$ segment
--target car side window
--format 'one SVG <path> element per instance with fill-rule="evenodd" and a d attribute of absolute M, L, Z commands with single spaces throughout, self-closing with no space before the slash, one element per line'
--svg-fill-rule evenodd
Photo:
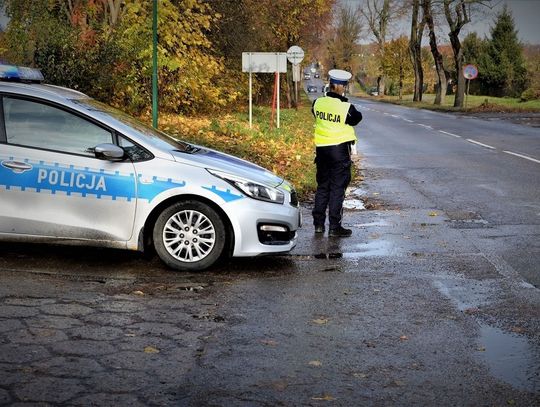
<path fill-rule="evenodd" d="M 3 97 L 3 106 L 7 143 L 31 147 L 40 148 L 94 157 L 93 148 L 97 145 L 103 143 L 113 143 L 112 133 L 74 114 L 49 105 L 33 101 L 8 97 Z"/>

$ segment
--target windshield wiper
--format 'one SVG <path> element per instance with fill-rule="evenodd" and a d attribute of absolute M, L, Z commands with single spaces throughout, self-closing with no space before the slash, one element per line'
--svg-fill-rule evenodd
<path fill-rule="evenodd" d="M 174 151 L 190 154 L 196 153 L 202 150 L 198 147 L 194 147 L 193 145 L 186 143 L 185 142 L 184 148 L 183 150 L 177 149 Z"/>

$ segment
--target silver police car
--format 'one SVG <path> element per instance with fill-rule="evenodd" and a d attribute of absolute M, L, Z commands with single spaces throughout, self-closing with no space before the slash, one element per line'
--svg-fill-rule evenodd
<path fill-rule="evenodd" d="M 243 257 L 286 252 L 295 247 L 301 221 L 298 200 L 294 189 L 287 181 L 252 163 L 208 148 L 176 140 L 119 111 L 74 90 L 39 83 L 42 78 L 41 74 L 16 66 L 0 66 L 0 175 L 0 241 L 47 242 L 101 246 L 143 251 L 153 246 L 164 263 L 177 270 L 203 270 L 225 256 Z"/>

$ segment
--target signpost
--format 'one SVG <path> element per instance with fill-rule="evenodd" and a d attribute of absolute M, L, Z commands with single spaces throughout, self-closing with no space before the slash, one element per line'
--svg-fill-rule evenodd
<path fill-rule="evenodd" d="M 152 16 L 153 14 L 153 23 L 152 27 L 153 31 L 152 64 L 152 121 L 153 127 L 157 129 L 158 125 L 158 68 L 157 49 L 158 37 L 157 33 L 158 17 L 158 1 L 154 0 L 153 3 Z"/>
<path fill-rule="evenodd" d="M 298 83 L 300 80 L 300 65 L 299 65 L 302 61 L 304 57 L 304 51 L 298 46 L 291 46 L 287 51 L 286 55 L 288 60 L 293 66 L 293 81 L 295 84 L 295 98 L 297 104 L 298 102 Z"/>
<path fill-rule="evenodd" d="M 478 75 L 478 69 L 475 65 L 469 64 L 468 64 L 463 67 L 463 75 L 467 80 L 466 99 L 465 104 L 465 108 L 467 108 L 467 104 L 469 92 L 470 80 L 475 79 Z"/>
<path fill-rule="evenodd" d="M 275 73 L 277 76 L 277 128 L 280 128 L 280 107 L 279 102 L 280 98 L 279 81 L 279 73 L 287 73 L 287 61 L 285 53 L 275 52 L 242 52 L 242 72 L 249 72 L 249 124 L 252 129 L 252 73 Z"/>

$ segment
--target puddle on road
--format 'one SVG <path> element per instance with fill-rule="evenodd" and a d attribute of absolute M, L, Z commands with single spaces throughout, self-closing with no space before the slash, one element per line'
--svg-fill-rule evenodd
<path fill-rule="evenodd" d="M 469 309 L 477 308 L 480 306 L 490 304 L 488 297 L 490 293 L 488 289 L 480 285 L 471 285 L 466 287 L 462 284 L 459 285 L 455 284 L 451 287 L 442 281 L 434 281 L 434 285 L 440 293 L 452 301 L 459 311 L 465 311 Z"/>
<path fill-rule="evenodd" d="M 358 199 L 345 199 L 343 203 L 343 208 L 347 209 L 358 210 L 364 210 L 366 209 L 363 201 Z"/>
<path fill-rule="evenodd" d="M 388 256 L 396 253 L 392 249 L 393 246 L 391 242 L 384 240 L 376 240 L 368 243 L 358 244 L 354 246 L 355 251 L 351 252 L 343 253 L 343 257 L 347 259 L 353 259 L 365 257 L 371 257 Z"/>
<path fill-rule="evenodd" d="M 499 329 L 479 322 L 480 329 L 478 342 L 482 350 L 479 356 L 489 368 L 491 373 L 494 377 L 511 385 L 516 388 L 527 391 L 540 391 L 540 349 L 530 345 L 526 337 L 511 333 L 507 333 Z M 459 311 L 475 310 L 480 306 L 489 304 L 489 288 L 477 285 L 455 284 L 449 287 L 448 282 L 435 281 L 434 285 L 441 294 L 452 301 Z"/>
<path fill-rule="evenodd" d="M 356 224 L 352 225 L 355 227 L 381 227 L 390 226 L 390 223 L 386 222 L 388 221 L 381 220 L 377 220 L 379 221 L 368 222 L 370 223 Z"/>
<path fill-rule="evenodd" d="M 540 391 L 540 349 L 531 346 L 525 337 L 507 333 L 497 328 L 480 324 L 480 337 L 479 342 L 484 350 L 480 355 L 489 367 L 493 376 L 521 390 L 536 392 Z"/>
<path fill-rule="evenodd" d="M 391 242 L 383 240 L 378 240 L 372 242 L 354 245 L 353 247 L 354 251 L 345 252 L 333 251 L 322 252 L 309 256 L 305 256 L 306 258 L 325 259 L 345 259 L 352 260 L 367 257 L 374 257 L 395 255 L 395 248 L 393 251 Z"/>

